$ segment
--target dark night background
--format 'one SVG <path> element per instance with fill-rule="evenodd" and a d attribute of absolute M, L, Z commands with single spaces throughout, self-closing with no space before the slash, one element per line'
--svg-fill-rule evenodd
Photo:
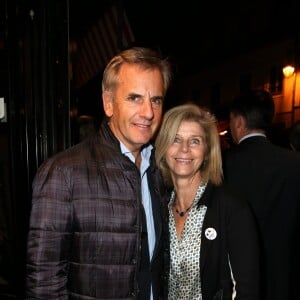
<path fill-rule="evenodd" d="M 135 45 L 149 46 L 157 49 L 172 58 L 176 66 L 175 70 L 180 77 L 196 72 L 201 68 L 212 64 L 216 64 L 229 58 L 267 44 L 288 35 L 292 35 L 296 29 L 297 16 L 296 1 L 292 0 L 282 1 L 276 0 L 219 1 L 190 1 L 153 0 L 151 1 L 125 0 L 121 2 L 127 14 L 135 39 Z M 78 36 L 84 33 L 88 26 L 98 18 L 102 9 L 114 1 L 84 1 L 85 5 L 78 1 L 70 0 L 70 26 L 71 36 Z"/>
<path fill-rule="evenodd" d="M 254 49 L 262 47 L 288 36 L 294 36 L 298 29 L 296 4 L 296 0 L 281 1 L 277 0 L 231 1 L 210 1 L 204 2 L 188 0 L 184 1 L 158 0 L 146 1 L 130 0 L 111 0 L 97 1 L 85 0 L 85 5 L 75 0 L 70 0 L 70 37 L 76 40 L 86 34 L 91 26 L 96 22 L 107 7 L 113 3 L 120 5 L 126 12 L 135 40 L 133 45 L 142 46 L 148 46 L 159 50 L 163 55 L 168 56 L 172 63 L 174 76 L 173 84 L 176 85 L 176 81 L 194 74 L 204 68 L 217 65 L 233 57 L 250 52 Z M 83 114 L 89 114 L 98 119 L 97 113 L 102 111 L 101 106 L 101 88 L 100 84 L 102 71 L 78 91 L 79 103 L 79 111 Z"/>
<path fill-rule="evenodd" d="M 7 108 L 7 119 L 0 122 L 0 299 L 22 299 L 24 272 L 24 258 L 26 237 L 31 201 L 31 184 L 37 169 L 43 160 L 55 153 L 65 149 L 78 141 L 79 120 L 82 115 L 89 115 L 99 120 L 101 116 L 101 79 L 103 70 L 101 68 L 82 85 L 78 87 L 70 77 L 70 62 L 73 58 L 70 49 L 70 40 L 80 41 L 87 36 L 91 28 L 113 4 L 125 11 L 134 36 L 133 45 L 150 47 L 160 51 L 164 56 L 168 56 L 173 64 L 174 77 L 173 86 L 178 81 L 190 85 L 192 76 L 205 69 L 216 66 L 240 55 L 250 53 L 254 50 L 272 44 L 285 38 L 300 37 L 298 5 L 295 0 L 198 1 L 194 0 L 177 1 L 173 0 L 42 0 L 0 0 L 0 97 L 4 97 Z M 92 47 L 98 42 L 100 51 L 106 50 L 105 44 L 110 38 L 100 41 L 94 37 L 91 43 Z M 96 65 L 98 61 L 91 55 L 88 60 L 89 67 Z M 210 88 L 214 88 L 213 83 L 205 78 L 200 82 Z M 233 66 L 224 76 L 241 72 Z M 176 102 L 171 94 L 172 105 Z M 74 76 L 78 75 L 78 70 L 74 70 Z M 188 90 L 184 84 L 184 94 Z M 222 102 L 215 102 L 216 107 Z M 280 65 L 278 73 L 282 74 Z"/>

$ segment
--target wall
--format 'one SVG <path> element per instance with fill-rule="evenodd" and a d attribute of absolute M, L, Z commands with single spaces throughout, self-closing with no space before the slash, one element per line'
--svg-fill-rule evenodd
<path fill-rule="evenodd" d="M 195 100 L 204 105 L 209 105 L 211 97 L 212 90 L 214 86 L 220 86 L 220 94 L 219 105 L 226 107 L 230 102 L 232 98 L 240 92 L 240 81 L 242 77 L 248 75 L 251 80 L 251 87 L 256 88 L 263 88 L 270 89 L 270 77 L 271 69 L 276 66 L 280 69 L 284 66 L 288 54 L 293 51 L 294 43 L 292 39 L 289 38 L 234 58 L 220 65 L 213 65 L 209 68 L 203 70 L 196 75 L 192 76 L 181 81 L 177 89 L 178 97 L 184 99 Z M 275 122 L 283 122 L 287 128 L 290 126 L 292 93 L 291 79 L 283 79 L 282 86 L 282 90 L 273 93 L 275 102 L 276 114 Z M 300 91 L 300 80 L 295 94 L 299 95 Z M 296 118 L 300 117 L 297 110 Z"/>

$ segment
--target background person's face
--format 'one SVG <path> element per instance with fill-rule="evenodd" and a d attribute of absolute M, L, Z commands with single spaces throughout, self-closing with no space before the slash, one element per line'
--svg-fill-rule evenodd
<path fill-rule="evenodd" d="M 240 125 L 240 118 L 232 113 L 230 113 L 229 124 L 230 129 L 230 133 L 232 138 L 235 143 L 238 143 L 239 139 L 238 133 L 238 129 Z"/>
<path fill-rule="evenodd" d="M 164 91 L 163 79 L 158 69 L 150 70 L 145 70 L 135 65 L 126 64 L 121 67 L 120 74 L 120 82 L 116 89 L 113 99 L 104 104 L 105 113 L 110 117 L 110 126 L 113 132 L 116 136 L 130 151 L 134 152 L 139 150 L 141 146 L 149 142 L 157 130 L 161 120 Z"/>

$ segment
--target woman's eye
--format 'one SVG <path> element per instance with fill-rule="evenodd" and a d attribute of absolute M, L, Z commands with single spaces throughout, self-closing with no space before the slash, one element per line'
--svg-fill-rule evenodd
<path fill-rule="evenodd" d="M 193 144 L 199 145 L 201 142 L 199 139 L 192 139 L 190 143 Z"/>

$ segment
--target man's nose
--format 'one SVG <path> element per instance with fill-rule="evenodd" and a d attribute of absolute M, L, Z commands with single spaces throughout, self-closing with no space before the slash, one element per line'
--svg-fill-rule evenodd
<path fill-rule="evenodd" d="M 141 109 L 141 115 L 146 118 L 149 119 L 153 119 L 154 115 L 154 113 L 151 99 L 145 99 L 143 102 Z"/>

